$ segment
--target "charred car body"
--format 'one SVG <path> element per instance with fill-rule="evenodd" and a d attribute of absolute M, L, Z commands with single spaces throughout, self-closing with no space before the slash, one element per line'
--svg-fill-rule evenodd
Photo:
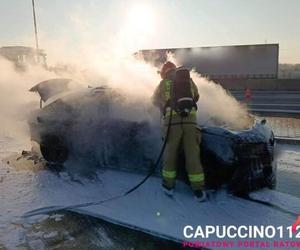
<path fill-rule="evenodd" d="M 32 140 L 37 142 L 40 146 L 40 150 L 46 161 L 62 164 L 73 155 L 82 156 L 101 168 L 115 168 L 128 171 L 149 172 L 158 154 L 161 144 L 159 124 L 154 123 L 146 119 L 130 119 L 126 112 L 134 106 L 126 106 L 125 97 L 115 90 L 105 87 L 89 88 L 71 91 L 67 89 L 70 79 L 52 79 L 35 85 L 31 90 L 40 94 L 41 98 L 41 108 L 33 112 L 29 122 Z M 213 126 L 200 128 L 202 136 L 201 145 L 201 157 L 206 179 L 206 187 L 215 189 L 226 183 L 231 193 L 242 194 L 264 187 L 274 188 L 276 181 L 276 171 L 273 157 L 274 151 L 274 137 L 273 133 L 264 120 L 253 124 L 251 129 L 240 131 L 231 131 L 221 127 Z M 180 179 L 187 181 L 186 174 L 183 167 L 178 169 Z M 184 157 L 182 153 L 177 161 L 184 164 Z"/>

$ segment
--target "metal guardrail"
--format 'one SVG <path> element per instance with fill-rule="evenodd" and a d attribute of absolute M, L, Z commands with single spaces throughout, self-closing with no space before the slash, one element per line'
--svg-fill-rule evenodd
<path fill-rule="evenodd" d="M 268 117 L 272 117 L 270 116 L 277 117 L 296 118 L 300 119 L 300 110 L 287 110 L 269 109 L 251 109 L 250 107 L 249 111 L 252 113 L 265 116 Z"/>
<path fill-rule="evenodd" d="M 292 114 L 296 114 L 300 115 L 300 110 L 293 110 L 277 109 L 251 109 L 250 107 L 250 111 L 255 112 L 270 113 L 281 113 Z"/>
<path fill-rule="evenodd" d="M 295 95 L 300 94 L 300 90 L 292 90 L 294 91 L 290 90 L 251 90 L 251 93 L 256 94 L 290 94 Z M 229 91 L 233 94 L 244 94 L 245 92 L 245 90 L 230 90 L 229 88 Z M 300 85 L 300 82 L 299 83 Z"/>
<path fill-rule="evenodd" d="M 275 135 L 275 141 L 278 143 L 291 144 L 296 145 L 300 145 L 300 138 L 284 137 L 276 137 Z"/>

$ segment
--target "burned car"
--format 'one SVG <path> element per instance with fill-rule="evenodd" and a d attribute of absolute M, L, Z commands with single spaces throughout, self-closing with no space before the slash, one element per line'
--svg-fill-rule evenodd
<path fill-rule="evenodd" d="M 149 172 L 158 154 L 162 144 L 160 136 L 160 125 L 151 119 L 135 114 L 140 113 L 146 113 L 143 105 L 127 103 L 125 96 L 115 89 L 100 87 L 71 90 L 67 87 L 71 79 L 53 79 L 39 83 L 29 91 L 38 92 L 41 98 L 40 108 L 32 113 L 29 123 L 32 140 L 39 144 L 41 153 L 46 161 L 61 164 L 74 156 L 81 156 L 100 168 L 114 168 L 128 171 Z M 273 133 L 264 120 L 256 121 L 250 129 L 239 131 L 233 131 L 219 126 L 198 127 L 202 135 L 201 146 L 201 157 L 206 179 L 206 187 L 215 189 L 225 184 L 232 193 L 241 194 L 264 187 L 274 188 L 276 181 L 276 171 L 273 157 L 274 151 L 274 137 Z M 178 169 L 180 179 L 187 181 L 186 174 L 183 168 Z M 184 164 L 184 155 L 180 153 L 179 162 Z M 158 169 L 156 174 L 160 174 Z"/>

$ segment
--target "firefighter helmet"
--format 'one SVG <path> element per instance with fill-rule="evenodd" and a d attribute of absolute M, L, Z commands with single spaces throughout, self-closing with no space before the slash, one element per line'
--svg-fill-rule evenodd
<path fill-rule="evenodd" d="M 176 65 L 173 63 L 169 61 L 165 62 L 167 63 L 164 63 L 160 72 L 161 78 L 164 79 L 165 79 L 168 72 L 173 69 L 176 69 Z"/>

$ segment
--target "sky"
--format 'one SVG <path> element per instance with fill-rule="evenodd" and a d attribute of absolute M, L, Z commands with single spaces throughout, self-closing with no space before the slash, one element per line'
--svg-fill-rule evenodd
<path fill-rule="evenodd" d="M 140 49 L 211 46 L 250 44 L 279 43 L 280 48 L 279 57 L 280 63 L 300 63 L 300 34 L 299 30 L 300 22 L 300 0 L 253 0 L 249 1 L 239 0 L 121 0 L 111 0 L 107 1 L 97 0 L 35 0 L 37 17 L 40 47 L 46 50 L 48 57 L 56 60 L 59 56 L 76 57 L 77 50 L 88 45 L 101 54 L 102 51 L 113 49 L 117 53 L 131 53 Z M 31 0 L 0 0 L 0 7 L 1 20 L 0 25 L 0 46 L 15 45 L 34 46 L 34 38 Z"/>

